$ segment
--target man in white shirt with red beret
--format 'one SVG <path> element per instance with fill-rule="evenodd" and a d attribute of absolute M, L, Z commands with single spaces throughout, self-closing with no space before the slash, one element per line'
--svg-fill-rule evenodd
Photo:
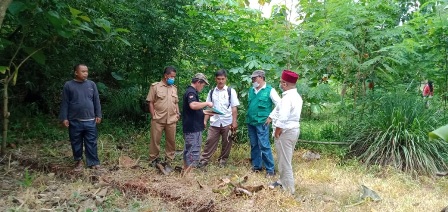
<path fill-rule="evenodd" d="M 286 191 L 292 194 L 295 192 L 295 185 L 292 167 L 292 160 L 294 149 L 298 139 L 300 131 L 300 118 L 303 102 L 301 96 L 297 93 L 296 83 L 299 77 L 298 74 L 289 70 L 283 70 L 279 87 L 283 91 L 280 103 L 276 106 L 270 115 L 274 121 L 273 125 L 275 126 L 274 137 L 278 163 L 279 179 L 271 184 L 270 184 L 269 188 L 273 188 L 280 186 Z"/>

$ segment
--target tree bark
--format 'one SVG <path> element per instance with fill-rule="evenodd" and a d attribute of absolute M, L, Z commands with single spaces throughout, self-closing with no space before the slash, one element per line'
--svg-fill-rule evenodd
<path fill-rule="evenodd" d="M 1 0 L 0 3 L 0 30 L 2 26 L 2 24 L 6 13 L 6 9 L 7 10 L 9 6 L 12 1 L 13 0 Z"/>
<path fill-rule="evenodd" d="M 8 86 L 9 80 L 7 75 L 4 80 L 3 99 L 3 136 L 0 153 L 1 156 L 4 156 L 6 151 L 7 135 L 8 131 L 9 115 L 10 114 L 8 110 Z"/>

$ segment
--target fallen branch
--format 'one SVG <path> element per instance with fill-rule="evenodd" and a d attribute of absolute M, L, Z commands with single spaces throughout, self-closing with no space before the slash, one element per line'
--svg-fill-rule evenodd
<path fill-rule="evenodd" d="M 244 194 L 248 196 L 252 196 L 253 194 L 245 189 L 239 187 L 235 187 L 237 188 L 234 188 L 234 192 L 236 195 L 240 195 Z"/>

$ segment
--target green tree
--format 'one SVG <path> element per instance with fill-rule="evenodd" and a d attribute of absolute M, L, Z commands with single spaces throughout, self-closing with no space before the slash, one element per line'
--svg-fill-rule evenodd
<path fill-rule="evenodd" d="M 409 62 L 402 54 L 408 50 L 395 46 L 396 43 L 401 43 L 402 39 L 401 35 L 404 29 L 398 27 L 401 13 L 395 1 L 369 1 L 368 3 L 363 1 L 356 2 L 348 1 L 327 1 L 323 2 L 313 1 L 300 1 L 303 22 L 299 29 L 301 33 L 297 42 L 301 48 L 297 48 L 299 52 L 296 60 L 303 68 L 308 76 L 315 79 L 320 79 L 323 74 L 328 74 L 334 79 L 339 80 L 344 86 L 351 85 L 353 90 L 353 97 L 355 101 L 361 90 L 363 95 L 367 87 L 365 84 L 366 80 L 372 81 L 385 87 L 389 84 L 393 84 L 393 78 L 401 75 L 393 67 L 405 65 Z M 346 90 L 345 86 L 342 90 Z"/>

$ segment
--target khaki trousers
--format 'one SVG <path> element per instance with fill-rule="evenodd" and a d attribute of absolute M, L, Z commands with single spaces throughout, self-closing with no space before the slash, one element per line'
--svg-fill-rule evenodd
<path fill-rule="evenodd" d="M 160 146 L 163 130 L 165 133 L 165 139 L 166 143 L 165 146 L 165 150 L 166 160 L 173 160 L 175 155 L 175 144 L 176 126 L 176 122 L 171 124 L 159 123 L 158 124 L 155 120 L 151 120 L 150 133 L 149 156 L 149 161 L 151 162 L 158 158 L 159 158 Z"/>
<path fill-rule="evenodd" d="M 214 153 L 217 149 L 220 138 L 221 136 L 221 153 L 218 159 L 219 162 L 223 162 L 225 163 L 229 157 L 233 141 L 231 141 L 233 140 L 228 138 L 230 127 L 230 125 L 221 127 L 210 126 L 208 129 L 208 134 L 207 138 L 202 155 L 201 156 L 201 163 L 203 163 L 207 164 Z"/>
<path fill-rule="evenodd" d="M 298 139 L 300 131 L 299 129 L 285 129 L 279 137 L 278 139 L 275 139 L 275 143 L 277 155 L 279 175 L 280 179 L 279 180 L 281 184 L 283 189 L 294 195 L 295 189 L 295 185 L 294 176 L 292 168 L 292 160 L 294 149 Z"/>

